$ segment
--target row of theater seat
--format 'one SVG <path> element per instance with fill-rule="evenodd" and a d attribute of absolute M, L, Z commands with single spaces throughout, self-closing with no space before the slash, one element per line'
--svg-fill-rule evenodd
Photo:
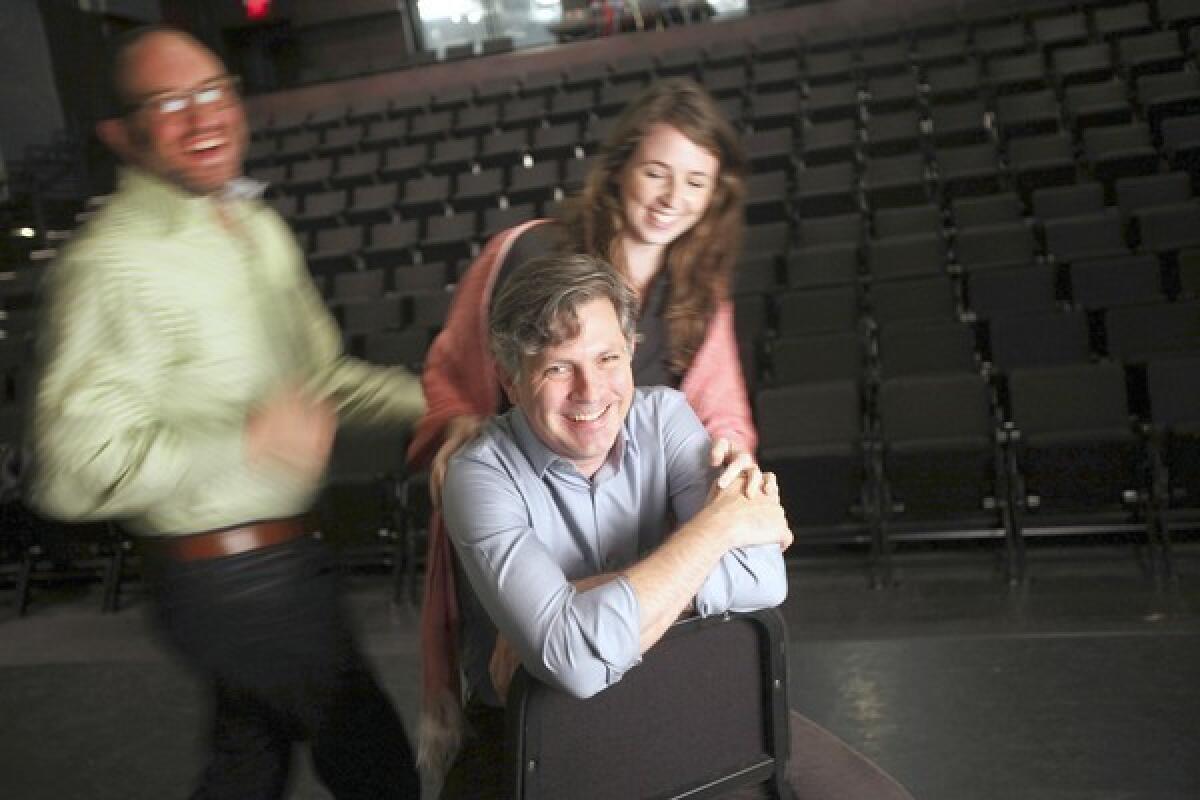
<path fill-rule="evenodd" d="M 1170 539 L 1173 529 L 1194 526 L 1200 513 L 1200 424 L 1193 401 L 1200 389 L 1200 356 L 1159 359 L 1132 368 L 1113 362 L 1018 368 L 991 378 L 969 371 L 887 378 L 870 387 L 849 379 L 760 390 L 754 402 L 763 445 L 762 464 L 777 473 L 790 520 L 802 543 L 870 541 L 876 564 L 886 569 L 888 551 L 902 543 L 934 539 L 1003 540 L 1010 577 L 1022 578 L 1024 542 L 1031 537 L 1122 531 L 1170 564 Z"/>
<path fill-rule="evenodd" d="M 1082 223 L 1067 223 L 1066 216 L 1091 216 L 1109 249 L 1119 249 L 1119 241 L 1161 250 L 1188 230 L 1191 212 L 1186 209 L 1192 193 L 1186 172 L 1156 173 L 1164 165 L 1151 147 L 1140 151 L 1120 150 L 1106 163 L 1113 165 L 1124 157 L 1127 170 L 1137 173 L 1123 178 L 1101 171 L 1108 181 L 1073 183 L 1078 170 L 1068 154 L 1060 160 L 1040 160 L 1015 176 L 1001 171 L 993 157 L 969 173 L 967 169 L 945 178 L 941 192 L 933 190 L 918 167 L 910 172 L 912 183 L 904 183 L 898 173 L 890 183 L 871 170 L 860 182 L 851 171 L 804 172 L 799 188 L 793 191 L 782 174 L 770 173 L 751 180 L 750 219 L 758 223 L 785 222 L 799 213 L 799 246 L 821 247 L 842 228 L 854 229 L 865 197 L 874 199 L 872 218 L 897 229 L 911 223 L 926 231 L 942 212 L 933 203 L 947 197 L 991 196 L 1012 183 L 1030 190 L 1023 197 L 1040 223 L 1031 231 L 1012 233 L 1006 253 L 1023 247 L 1032 251 L 1035 237 L 1050 255 L 1068 259 L 1078 255 L 1074 241 Z M 572 159 L 569 179 L 561 178 L 553 161 L 544 169 L 516 170 L 507 188 L 498 169 L 465 174 L 453 184 L 448 176 L 424 176 L 403 185 L 388 183 L 310 194 L 302 205 L 294 197 L 284 196 L 272 200 L 304 237 L 316 262 L 329 258 L 349 263 L 356 252 L 365 257 L 375 248 L 414 248 L 420 241 L 428 251 L 470 251 L 473 246 L 507 225 L 550 211 L 561 196 L 579 185 L 589 162 Z M 968 242 L 978 240 L 980 247 L 964 247 L 963 264 L 991 258 L 991 244 L 975 233 L 963 238 Z M 777 241 L 779 228 L 762 224 L 752 242 Z M 1060 190 L 1032 189 L 1040 182 L 1053 184 L 1068 179 Z M 1180 207 L 1170 211 L 1147 207 L 1171 202 Z M 1195 161 L 1185 160 L 1178 165 L 1195 169 Z M 1183 117 L 1180 121 L 1200 123 L 1200 117 Z M 892 210 L 886 203 L 891 201 L 907 204 Z M 1103 205 L 1111 197 L 1114 206 Z"/>
<path fill-rule="evenodd" d="M 733 122 L 759 134 L 782 126 L 795 129 L 793 138 L 779 132 L 747 140 L 753 154 L 763 145 L 772 151 L 767 157 L 796 152 L 807 165 L 827 163 L 861 145 L 866 155 L 892 155 L 925 147 L 973 143 L 985 139 L 992 124 L 1002 138 L 1067 129 L 1077 133 L 1089 125 L 1128 122 L 1143 116 L 1158 135 L 1161 120 L 1195 104 L 1200 88 L 1194 67 L 1172 60 L 1158 65 L 1169 68 L 1131 80 L 1103 72 L 1089 73 L 1088 80 L 1063 86 L 1055 76 L 1036 67 L 1007 93 L 980 76 L 978 65 L 971 61 L 922 78 L 912 72 L 895 79 L 903 86 L 864 90 L 853 83 L 803 90 L 796 88 L 749 96 L 744 105 L 739 95 L 721 105 Z M 509 165 L 525 158 L 556 157 L 581 149 L 591 150 L 605 137 L 614 113 L 644 88 L 641 81 L 626 82 L 620 104 L 608 106 L 583 97 L 569 116 L 538 111 L 510 125 L 492 115 L 469 125 L 445 112 L 419 117 L 410 130 L 405 119 L 386 119 L 319 130 L 305 130 L 255 141 L 248 155 L 251 168 L 266 169 L 280 184 L 314 185 L 326 180 L 352 184 L 363 175 L 356 167 L 370 158 L 349 159 L 345 156 L 387 151 L 397 173 L 423 165 L 434 171 L 456 171 L 466 164 Z"/>
<path fill-rule="evenodd" d="M 996 75 L 982 75 L 978 64 L 972 61 L 919 75 L 911 72 L 864 86 L 851 82 L 803 89 L 796 83 L 774 91 L 720 96 L 720 106 L 732 123 L 756 130 L 786 126 L 819 125 L 840 120 L 861 121 L 872 153 L 885 154 L 897 146 L 891 139 L 919 137 L 924 123 L 932 127 L 938 143 L 952 143 L 970 135 L 987 113 L 995 113 L 1001 134 L 1020 133 L 1059 116 L 1061 107 L 1076 129 L 1094 119 L 1129 117 L 1131 108 L 1141 109 L 1153 124 L 1196 95 L 1194 76 L 1181 60 L 1163 60 L 1156 74 L 1094 70 L 1070 82 L 1040 66 L 1041 56 L 1035 54 L 1028 75 L 1000 84 Z M 316 157 L 330 157 L 403 145 L 420 145 L 427 148 L 433 164 L 467 162 L 478 156 L 499 162 L 520 155 L 524 150 L 558 146 L 563 139 L 574 136 L 580 144 L 591 144 L 604 137 L 605 126 L 594 121 L 609 119 L 645 88 L 645 82 L 637 80 L 620 84 L 621 94 L 612 103 L 596 99 L 590 94 L 571 100 L 569 113 L 553 103 L 523 101 L 520 115 L 472 107 L 453 112 L 433 112 L 413 118 L 382 118 L 321 129 L 296 131 L 255 140 L 247 154 L 250 166 L 295 165 Z M 847 133 L 852 141 L 858 134 L 852 125 L 817 130 L 809 138 L 817 140 Z"/>
<path fill-rule="evenodd" d="M 674 47 L 654 56 L 627 56 L 618 63 L 574 65 L 568 72 L 536 71 L 521 78 L 501 78 L 472 87 L 442 91 L 433 96 L 413 94 L 391 100 L 374 100 L 313 111 L 276 113 L 257 120 L 259 136 L 269 137 L 292 131 L 321 128 L 385 117 L 416 117 L 429 110 L 438 112 L 465 108 L 512 105 L 510 111 L 484 121 L 480 130 L 510 121 L 525 122 L 538 117 L 538 102 L 558 93 L 600 89 L 600 96 L 580 95 L 575 102 L 559 99 L 560 108 L 541 109 L 553 113 L 586 115 L 596 104 L 617 106 L 628 97 L 612 86 L 631 80 L 682 74 L 699 75 L 716 95 L 783 88 L 798 82 L 819 85 L 855 77 L 867 80 L 912 68 L 922 69 L 969 59 L 994 59 L 1021 52 L 1052 53 L 1058 48 L 1117 43 L 1121 66 L 1134 74 L 1158 67 L 1183 45 L 1194 52 L 1189 27 L 1200 20 L 1189 0 L 1161 0 L 1155 3 L 1135 2 L 1113 8 L 1096 3 L 975 3 L 960 11 L 948 5 L 910 18 L 879 18 L 872 24 L 807 31 L 803 37 L 787 32 L 770 33 L 751 42 L 731 38 L 718 40 L 703 47 Z M 1101 53 L 1064 54 L 1054 71 L 1066 75 L 1094 73 L 1089 61 Z M 1003 87 L 1011 71 L 1025 72 L 1019 64 L 995 64 L 989 70 Z M 1182 41 L 1138 39 L 1155 33 L 1175 33 Z M 455 129 L 448 119 L 439 119 L 442 124 L 428 127 L 435 134 Z M 935 95 L 941 79 L 933 80 Z M 604 97 L 606 91 L 623 96 Z"/>
<path fill-rule="evenodd" d="M 1135 357 L 1148 353 L 1200 348 L 1200 331 L 1196 313 L 1200 292 L 1193 286 L 1172 303 L 1162 295 L 1157 266 L 1138 257 L 1081 262 L 1070 271 L 1073 300 L 1062 298 L 1061 277 L 1052 266 L 1033 264 L 977 274 L 966 285 L 967 303 L 957 296 L 954 283 L 938 278 L 910 279 L 873 285 L 868 292 L 852 286 L 738 296 L 737 310 L 751 376 L 779 381 L 799 375 L 819 375 L 842 350 L 821 350 L 840 337 L 852 342 L 865 329 L 894 333 L 905 326 L 930 325 L 929 333 L 916 338 L 928 359 L 938 358 L 950 346 L 950 364 L 959 364 L 957 353 L 979 353 L 984 360 L 1005 365 L 1035 363 L 1044 358 Z M 814 337 L 811 347 L 800 346 L 802 337 Z"/>
<path fill-rule="evenodd" d="M 773 387 L 841 380 L 857 380 L 869 385 L 897 377 L 943 373 L 1003 374 L 1014 369 L 1115 360 L 1138 364 L 1150 359 L 1200 352 L 1200 333 L 1195 322 L 1200 303 L 1192 301 L 1185 303 L 1135 303 L 1098 312 L 1052 309 L 1031 304 L 1009 309 L 1009 313 L 978 321 L 939 319 L 895 321 L 865 330 L 842 330 L 783 336 L 770 340 L 765 354 L 764 383 Z"/>
<path fill-rule="evenodd" d="M 985 363 L 1004 366 L 1101 357 L 1144 358 L 1150 354 L 1200 350 L 1200 308 L 1194 295 L 1171 302 L 1127 291 L 1130 284 L 1146 278 L 1128 276 L 1125 264 L 1101 262 L 1085 287 L 1106 302 L 1104 307 L 1062 308 L 1053 288 L 1055 273 L 1037 265 L 993 273 L 991 284 L 981 280 L 975 290 L 980 312 L 963 313 L 952 282 L 937 278 L 905 280 L 875 285 L 864 299 L 853 287 L 837 287 L 801 292 L 782 292 L 771 303 L 761 295 L 740 295 L 737 306 L 744 361 L 751 379 L 773 382 L 818 381 L 829 375 L 856 371 L 871 342 L 860 332 L 866 327 L 893 343 L 899 363 L 935 364 L 942 358 L 948 366 Z M 898 355 L 901 348 L 927 348 L 905 358 Z M 762 320 L 762 329 L 752 330 L 754 316 Z M 884 359 L 885 369 L 894 363 Z"/>
<path fill-rule="evenodd" d="M 1186 227 L 1172 233 L 1172 219 L 1181 227 L 1187 224 L 1189 201 L 1194 198 L 1193 179 L 1188 173 L 1174 171 L 1143 176 L 1136 176 L 1115 180 L 1111 193 L 1115 202 L 1108 203 L 1108 187 L 1093 179 L 1032 190 L 1027 205 L 1017 193 L 1004 191 L 954 198 L 945 208 L 934 202 L 891 208 L 880 208 L 869 214 L 855 213 L 801 219 L 796 227 L 783 222 L 754 226 L 750 253 L 766 249 L 781 252 L 788 246 L 815 255 L 829 255 L 831 250 L 856 249 L 900 237 L 932 235 L 956 241 L 954 263 L 965 268 L 1030 259 L 1037 253 L 1070 261 L 1084 244 L 1070 241 L 1059 224 L 1063 220 L 1101 215 L 1114 218 L 1117 223 L 1105 242 L 1123 242 L 1153 250 L 1177 249 L 1187 236 Z M 1003 235 L 989 235 L 989 230 L 1003 225 Z"/>
<path fill-rule="evenodd" d="M 1200 123 L 1191 112 L 1200 106 L 1200 79 L 1193 71 L 1180 73 L 1196 83 L 1196 94 L 1180 101 L 1179 115 L 1162 121 L 1161 147 L 1153 130 L 1141 120 L 1084 127 L 1077 143 L 1055 113 L 1044 120 L 1051 132 L 1032 125 L 1026 135 L 993 141 L 990 115 L 971 112 L 972 128 L 954 148 L 931 145 L 917 122 L 910 139 L 887 139 L 897 151 L 912 147 L 916 151 L 870 158 L 863 155 L 868 141 L 846 131 L 825 138 L 816 128 L 854 124 L 835 123 L 810 129 L 808 141 L 797 150 L 797 139 L 783 129 L 751 133 L 746 138 L 756 168 L 764 169 L 749 180 L 749 219 L 761 222 L 801 215 L 805 218 L 851 212 L 866 206 L 876 208 L 987 193 L 1012 185 L 1027 199 L 1035 186 L 1073 182 L 1079 175 L 1092 175 L 1104 182 L 1110 197 L 1116 180 L 1133 175 L 1153 174 L 1166 162 L 1180 169 L 1195 169 L 1200 146 Z M 579 157 L 595 142 L 564 143 L 560 156 L 572 151 L 575 157 L 538 159 L 526 151 L 508 167 L 486 166 L 473 151 L 431 162 L 421 145 L 395 147 L 382 154 L 360 153 L 340 158 L 308 161 L 298 165 L 261 168 L 258 174 L 283 180 L 285 189 L 273 202 L 302 229 L 313 229 L 381 217 L 437 215 L 524 203 L 543 204 L 580 185 L 588 163 Z M 441 171 L 441 167 L 458 168 L 452 175 Z M 423 175 L 426 166 L 437 171 Z"/>
<path fill-rule="evenodd" d="M 1027 199 L 1035 187 L 1073 182 L 1081 175 L 1091 175 L 1104 183 L 1111 197 L 1120 178 L 1157 172 L 1165 163 L 1181 170 L 1196 170 L 1200 160 L 1200 120 L 1190 112 L 1200 108 L 1200 76 L 1196 76 L 1197 94 L 1180 116 L 1164 119 L 1161 145 L 1147 124 L 1137 120 L 1085 127 L 1077 139 L 1065 130 L 1033 133 L 998 144 L 990 138 L 988 115 L 972 115 L 972 133 L 954 146 L 932 145 L 915 125 L 910 139 L 890 139 L 896 150 L 894 155 L 863 157 L 860 140 L 849 130 L 830 136 L 815 130 L 801 149 L 787 129 L 750 134 L 745 141 L 756 171 L 748 183 L 749 219 L 767 222 L 797 213 L 807 218 L 855 211 L 864 205 L 876 208 L 917 203 L 939 196 L 949 198 L 992 193 L 1011 184 Z M 463 153 L 460 161 L 432 160 L 421 146 L 396 147 L 382 153 L 362 153 L 336 159 L 316 159 L 285 167 L 256 168 L 251 175 L 276 182 L 276 208 L 304 228 L 330 227 L 341 221 L 481 209 L 528 202 L 541 203 L 580 186 L 589 164 L 582 156 L 592 145 L 566 143 L 559 152 L 515 153 L 506 167 Z"/>
<path fill-rule="evenodd" d="M 465 171 L 457 175 L 423 175 L 400 182 L 385 180 L 381 183 L 359 186 L 350 190 L 338 189 L 315 191 L 300 197 L 293 195 L 276 195 L 268 201 L 301 232 L 314 231 L 350 224 L 430 218 L 451 215 L 456 212 L 473 212 L 529 203 L 541 206 L 581 186 L 589 164 L 584 159 L 569 159 L 564 164 L 554 161 L 543 162 L 530 168 L 515 168 L 507 174 L 499 168 L 475 171 Z"/>
<path fill-rule="evenodd" d="M 799 288 L 863 281 L 880 281 L 927 274 L 968 272 L 1041 260 L 1069 264 L 1080 259 L 1157 253 L 1169 267 L 1179 249 L 1200 244 L 1200 212 L 1187 173 L 1168 173 L 1123 181 L 1118 206 L 1105 206 L 1102 187 L 1094 181 L 1034 191 L 1035 216 L 1025 217 L 1016 194 L 1002 193 L 951 203 L 949 214 L 938 205 L 928 204 L 881 210 L 870 216 L 855 213 L 803 220 L 796 229 L 786 222 L 750 226 L 748 251 L 743 255 L 739 287 L 749 291 L 783 284 Z M 781 272 L 777 259 L 786 254 L 786 265 Z"/>
<path fill-rule="evenodd" d="M 974 143 L 929 147 L 929 141 L 919 134 L 907 142 L 912 151 L 886 156 L 862 157 L 855 138 L 821 139 L 819 162 L 796 170 L 781 166 L 754 174 L 749 181 L 749 216 L 752 221 L 768 221 L 798 215 L 803 219 L 936 201 L 945 204 L 956 198 L 990 194 L 1013 187 L 1028 204 L 1034 188 L 1073 183 L 1085 176 L 1104 182 L 1109 198 L 1115 197 L 1115 182 L 1121 178 L 1154 174 L 1168 165 L 1182 171 L 1196 171 L 1200 152 L 1200 127 L 1194 115 L 1200 110 L 1200 76 L 1195 98 L 1180 110 L 1180 116 L 1165 119 L 1161 144 L 1144 121 L 1136 121 L 1085 128 L 1077 141 L 1068 131 L 1057 128 L 996 142 L 990 137 L 988 117 L 979 118 Z M 785 148 L 776 157 L 786 165 L 789 155 Z M 766 156 L 759 155 L 759 163 L 767 163 Z"/>
<path fill-rule="evenodd" d="M 1161 155 L 1174 163 L 1193 163 L 1200 152 L 1200 132 L 1185 118 L 1166 118 L 1157 135 L 1122 99 L 1111 106 L 1091 105 L 1087 121 L 1061 122 L 1056 110 L 1034 122 L 1024 118 L 1024 135 L 993 142 L 994 118 L 975 101 L 936 109 L 930 121 L 912 111 L 872 117 L 864 134 L 849 120 L 807 127 L 799 132 L 791 128 L 774 128 L 747 133 L 744 143 L 756 173 L 806 174 L 820 167 L 854 163 L 840 170 L 849 176 L 862 172 L 870 183 L 908 163 L 908 181 L 920 182 L 934 169 L 950 189 L 963 182 L 994 180 L 1004 158 L 1024 186 L 1034 183 L 1046 172 L 1053 179 L 1076 163 L 1103 176 L 1126 174 Z M 512 184 L 578 180 L 580 167 L 573 163 L 595 150 L 608 125 L 599 122 L 585 138 L 576 123 L 538 129 L 532 138 L 518 130 L 483 138 L 481 147 L 473 140 L 448 140 L 434 145 L 412 144 L 273 165 L 251 167 L 251 173 L 300 204 L 302 196 L 328 192 L 360 191 L 371 185 L 435 178 L 445 182 L 444 196 L 452 183 L 468 189 L 479 183 L 482 189 L 465 193 L 470 203 L 489 192 L 499 194 Z M 1194 74 L 1187 73 L 1198 90 L 1180 107 L 1184 113 L 1200 104 L 1200 84 Z M 820 171 L 805 180 L 819 183 Z"/>

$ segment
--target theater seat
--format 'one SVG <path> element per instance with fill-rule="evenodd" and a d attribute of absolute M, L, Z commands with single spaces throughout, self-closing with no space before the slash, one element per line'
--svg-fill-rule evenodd
<path fill-rule="evenodd" d="M 1151 361 L 1147 367 L 1147 383 L 1153 464 L 1155 471 L 1155 496 L 1167 535 L 1174 528 L 1182 529 L 1200 520 L 1200 404 L 1200 353 L 1192 355 Z M 1168 559 L 1170 555 L 1168 535 L 1164 542 Z"/>

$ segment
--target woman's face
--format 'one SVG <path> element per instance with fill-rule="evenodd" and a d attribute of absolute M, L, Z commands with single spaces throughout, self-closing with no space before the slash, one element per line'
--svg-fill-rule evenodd
<path fill-rule="evenodd" d="M 620 174 L 621 201 L 626 223 L 625 235 L 640 244 L 667 246 L 691 229 L 701 218 L 709 205 L 718 179 L 719 161 L 714 153 L 695 143 L 674 127 L 661 123 L 650 128 Z"/>

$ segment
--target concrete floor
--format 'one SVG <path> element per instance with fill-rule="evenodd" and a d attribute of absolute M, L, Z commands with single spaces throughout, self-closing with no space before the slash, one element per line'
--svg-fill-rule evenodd
<path fill-rule="evenodd" d="M 922 800 L 1186 800 L 1200 796 L 1200 571 L 1185 559 L 1177 583 L 1159 584 L 1142 574 L 1129 552 L 1070 549 L 1033 553 L 1028 584 L 1015 590 L 1005 585 L 989 556 L 944 559 L 924 556 L 899 560 L 894 587 L 873 591 L 851 559 L 792 564 L 792 590 L 783 612 L 788 624 L 792 705 L 878 762 Z M 47 800 L 186 797 L 201 764 L 205 714 L 203 694 L 196 680 L 153 639 L 136 585 L 126 592 L 121 612 L 102 616 L 97 585 L 40 587 L 28 617 L 13 616 L 10 592 L 0 593 L 0 798 Z M 411 729 L 415 721 L 418 683 L 416 611 L 392 604 L 385 576 L 353 575 L 347 578 L 348 594 L 368 650 Z M 291 798 L 328 798 L 299 757 Z"/>

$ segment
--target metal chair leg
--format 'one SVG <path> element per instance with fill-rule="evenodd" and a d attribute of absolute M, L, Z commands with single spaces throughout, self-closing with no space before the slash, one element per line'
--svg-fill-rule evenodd
<path fill-rule="evenodd" d="M 125 554 L 123 544 L 118 542 L 114 553 L 107 564 L 104 579 L 104 593 L 102 609 L 102 613 L 114 613 L 118 610 L 120 587 L 124 565 Z"/>
<path fill-rule="evenodd" d="M 16 586 L 16 608 L 18 616 L 23 616 L 27 613 L 30 600 L 30 590 L 33 567 L 33 555 L 26 551 L 22 560 L 18 574 Z"/>
<path fill-rule="evenodd" d="M 409 526 L 409 522 L 406 517 L 401 524 L 396 545 L 396 560 L 393 583 L 393 601 L 397 606 L 410 602 L 409 597 L 411 593 L 411 563 L 413 556 L 413 548 L 412 544 L 413 532 Z"/>

